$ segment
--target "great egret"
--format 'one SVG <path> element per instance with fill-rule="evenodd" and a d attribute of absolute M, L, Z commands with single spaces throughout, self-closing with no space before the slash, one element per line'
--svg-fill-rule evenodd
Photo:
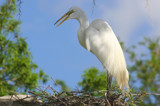
<path fill-rule="evenodd" d="M 126 66 L 124 55 L 121 47 L 115 35 L 110 26 L 106 21 L 100 19 L 93 21 L 89 26 L 89 21 L 86 15 L 80 8 L 76 7 L 72 7 L 69 11 L 60 18 L 55 24 L 56 24 L 61 20 L 62 20 L 57 26 L 57 27 L 63 23 L 65 21 L 69 19 L 75 19 L 79 21 L 80 25 L 80 27 L 78 31 L 78 39 L 80 44 L 86 49 L 94 54 L 100 61 L 103 65 L 105 69 L 106 69 L 108 74 L 107 85 L 107 90 L 109 90 L 110 89 L 112 76 L 115 78 L 120 88 L 120 89 L 124 89 L 124 87 L 129 88 L 128 82 L 129 80 L 129 74 L 127 69 Z M 64 19 L 64 20 L 61 19 L 65 18 Z"/>

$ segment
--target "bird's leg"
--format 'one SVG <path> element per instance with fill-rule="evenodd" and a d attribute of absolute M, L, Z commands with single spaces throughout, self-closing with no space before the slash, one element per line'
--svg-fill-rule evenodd
<path fill-rule="evenodd" d="M 108 72 L 107 70 L 107 98 L 108 98 L 110 94 L 111 85 L 112 79 L 112 77 Z"/>

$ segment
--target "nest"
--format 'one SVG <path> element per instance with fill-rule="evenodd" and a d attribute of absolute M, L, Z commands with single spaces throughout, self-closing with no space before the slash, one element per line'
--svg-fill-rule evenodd
<path fill-rule="evenodd" d="M 96 91 L 92 92 L 76 91 L 66 91 L 58 92 L 52 88 L 49 88 L 53 90 L 53 94 L 51 94 L 44 90 L 40 90 L 40 92 L 36 92 L 30 91 L 29 93 L 35 97 L 37 97 L 42 101 L 41 104 L 43 106 L 122 106 L 131 105 L 135 104 L 141 100 L 140 98 L 142 97 L 143 93 L 139 93 L 135 95 L 133 95 L 130 93 L 125 92 L 121 93 L 122 92 L 118 89 L 109 93 L 111 94 L 109 95 L 106 94 L 106 90 Z"/>
<path fill-rule="evenodd" d="M 106 92 L 106 90 L 95 91 L 91 92 L 87 92 L 76 90 L 78 91 L 64 91 L 58 92 L 51 87 L 48 87 L 44 89 L 39 89 L 36 91 L 29 91 L 30 95 L 15 95 L 0 97 L 0 105 L 5 106 L 9 106 L 7 105 L 14 106 L 125 106 L 132 105 L 130 106 L 137 105 L 138 102 L 141 102 L 143 96 L 145 95 L 149 95 L 149 93 L 139 93 L 127 92 L 123 91 L 123 93 L 118 89 L 111 90 L 108 96 Z M 156 94 L 156 95 L 160 95 L 160 94 Z M 50 91 L 47 90 L 50 89 Z"/>

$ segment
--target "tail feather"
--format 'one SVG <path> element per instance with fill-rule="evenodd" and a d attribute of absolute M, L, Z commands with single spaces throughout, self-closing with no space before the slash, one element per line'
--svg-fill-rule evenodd
<path fill-rule="evenodd" d="M 117 82 L 120 88 L 120 89 L 124 89 L 125 86 L 128 90 L 129 86 L 128 83 L 129 79 L 129 75 L 127 70 L 123 71 L 120 71 L 116 74 L 112 76 L 115 76 Z"/>

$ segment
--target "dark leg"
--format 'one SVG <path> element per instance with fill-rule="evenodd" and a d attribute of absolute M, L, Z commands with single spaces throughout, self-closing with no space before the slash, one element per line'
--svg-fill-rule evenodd
<path fill-rule="evenodd" d="M 107 97 L 109 97 L 110 93 L 111 86 L 112 78 L 112 77 L 108 72 L 107 70 Z"/>

